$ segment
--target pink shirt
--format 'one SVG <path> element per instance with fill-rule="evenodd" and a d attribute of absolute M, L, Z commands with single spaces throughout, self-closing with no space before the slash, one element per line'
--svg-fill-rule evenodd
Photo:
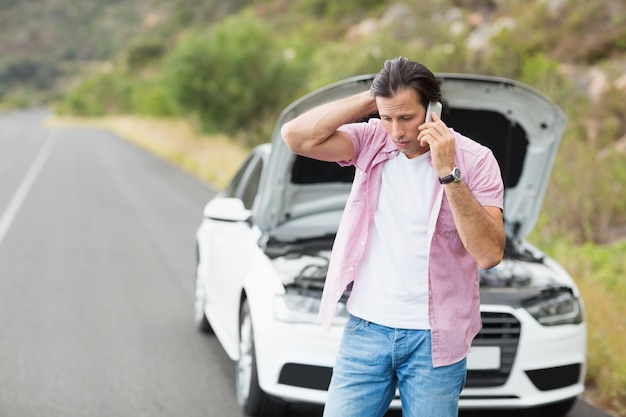
<path fill-rule="evenodd" d="M 459 237 L 443 187 L 437 181 L 430 204 L 428 277 L 430 286 L 429 303 L 433 363 L 435 367 L 449 365 L 460 361 L 467 355 L 472 341 L 481 327 L 478 270 L 477 264 L 465 249 Z M 341 165 L 354 165 L 356 169 L 354 181 L 335 240 L 320 309 L 319 318 L 326 329 L 330 330 L 337 303 L 349 284 L 355 280 L 368 240 L 368 234 L 373 221 L 381 185 L 383 162 L 395 156 L 398 150 L 379 119 L 372 119 L 368 122 L 345 125 L 340 128 L 349 134 L 355 147 L 353 160 L 340 162 Z M 481 205 L 502 208 L 504 191 L 499 166 L 491 150 L 451 130 L 455 137 L 455 162 L 463 174 L 463 180 Z"/>

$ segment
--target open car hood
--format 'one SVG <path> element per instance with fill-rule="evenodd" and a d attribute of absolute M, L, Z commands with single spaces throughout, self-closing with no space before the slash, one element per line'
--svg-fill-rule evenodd
<path fill-rule="evenodd" d="M 444 107 L 442 118 L 447 125 L 490 148 L 499 162 L 505 187 L 504 214 L 507 236 L 514 238 L 524 237 L 533 229 L 541 206 L 566 119 L 562 111 L 551 101 L 534 89 L 512 80 L 488 76 L 436 73 L 441 85 Z M 349 192 L 354 171 L 349 168 L 341 168 L 338 164 L 316 161 L 294 155 L 282 141 L 280 130 L 283 124 L 309 109 L 330 101 L 369 89 L 374 75 L 362 75 L 343 80 L 312 92 L 289 105 L 280 115 L 273 133 L 271 152 L 264 185 L 267 189 L 262 193 L 255 216 L 257 223 L 264 232 L 277 234 L 288 240 L 290 236 L 289 225 L 305 224 L 311 237 L 334 234 Z M 301 235 L 302 228 L 297 231 L 291 235 L 294 240 Z M 305 217 L 314 221 L 302 222 Z"/>

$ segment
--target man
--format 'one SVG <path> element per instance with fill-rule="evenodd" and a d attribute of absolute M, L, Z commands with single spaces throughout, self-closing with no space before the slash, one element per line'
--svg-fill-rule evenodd
<path fill-rule="evenodd" d="M 472 340 L 480 329 L 478 267 L 491 268 L 502 260 L 505 240 L 502 215 L 503 186 L 498 164 L 490 150 L 452 130 L 433 112 L 431 121 L 425 122 L 428 103 L 441 101 L 440 87 L 433 73 L 421 64 L 399 57 L 385 62 L 368 91 L 314 108 L 284 125 L 281 136 L 296 154 L 356 167 L 355 179 L 335 241 L 320 310 L 320 319 L 328 329 L 338 300 L 346 288 L 352 288 L 347 305 L 350 317 L 345 329 L 333 374 L 324 411 L 326 417 L 383 416 L 398 388 L 405 417 L 450 417 L 458 415 L 458 399 L 466 378 L 466 357 Z M 362 123 L 352 123 L 377 112 L 381 116 Z"/>

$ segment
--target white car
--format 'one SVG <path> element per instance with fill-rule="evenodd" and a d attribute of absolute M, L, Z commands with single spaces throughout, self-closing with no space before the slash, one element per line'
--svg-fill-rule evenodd
<path fill-rule="evenodd" d="M 373 74 L 346 79 L 310 93 L 288 106 L 280 115 L 270 142 L 255 148 L 226 189 L 206 204 L 196 238 L 198 258 L 195 305 L 196 326 L 216 335 L 228 356 L 236 363 L 236 394 L 240 406 L 247 415 L 279 414 L 289 402 L 324 403 L 346 315 L 345 304 L 340 304 L 330 335 L 318 323 L 317 315 L 331 247 L 353 179 L 354 169 L 294 155 L 281 140 L 280 129 L 285 122 L 319 104 L 369 89 Z M 444 102 L 443 120 L 458 131 L 491 148 L 499 161 L 505 186 L 504 213 L 507 241 L 504 260 L 496 268 L 480 271 L 483 328 L 474 341 L 468 359 L 468 379 L 460 399 L 460 409 L 530 409 L 534 415 L 564 416 L 585 388 L 586 329 L 582 300 L 574 281 L 559 264 L 524 240 L 536 222 L 565 122 L 562 111 L 537 91 L 514 81 L 494 77 L 436 73 L 442 89 Z M 396 397 L 390 407 L 400 408 L 400 400 Z"/>

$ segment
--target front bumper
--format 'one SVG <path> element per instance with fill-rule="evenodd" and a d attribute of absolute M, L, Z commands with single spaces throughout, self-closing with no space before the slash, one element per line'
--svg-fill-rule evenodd
<path fill-rule="evenodd" d="M 483 329 L 474 342 L 474 346 L 500 346 L 501 358 L 498 369 L 468 369 L 467 384 L 460 397 L 459 405 L 461 409 L 501 409 L 532 408 L 573 398 L 584 392 L 586 344 L 586 324 L 545 327 L 539 324 L 523 309 L 514 310 L 506 306 L 483 306 Z M 322 404 L 326 401 L 327 390 L 343 330 L 342 326 L 334 326 L 328 335 L 319 324 L 298 324 L 279 322 L 273 319 L 269 311 L 255 316 L 255 338 L 259 383 L 262 390 L 270 395 L 286 401 Z M 495 316 L 499 323 L 494 326 L 487 324 L 486 318 Z M 401 408 L 400 400 L 396 396 L 390 408 Z"/>

